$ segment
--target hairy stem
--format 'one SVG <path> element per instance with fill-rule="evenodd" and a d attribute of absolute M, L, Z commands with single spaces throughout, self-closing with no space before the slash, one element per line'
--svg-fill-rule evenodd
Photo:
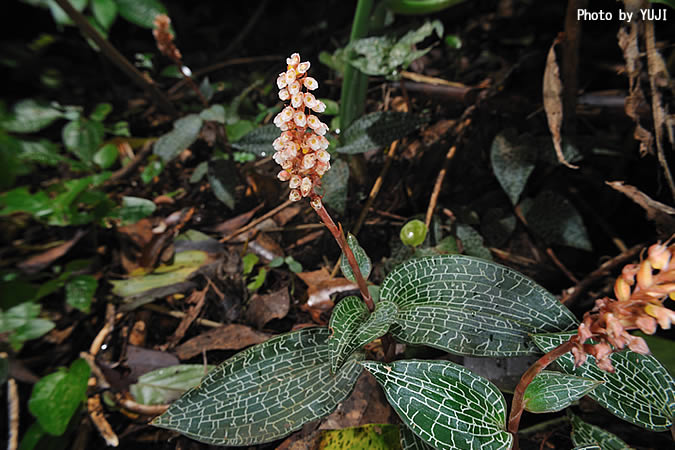
<path fill-rule="evenodd" d="M 573 345 L 573 341 L 569 340 L 547 353 L 534 363 L 523 375 L 514 392 L 508 424 L 508 430 L 513 436 L 513 449 L 518 450 L 518 430 L 520 421 L 524 408 L 523 399 L 525 390 L 537 375 L 549 365 L 563 355 L 570 351 Z"/>
<path fill-rule="evenodd" d="M 343 231 L 341 225 L 338 228 L 323 205 L 316 212 L 335 239 L 343 253 L 346 257 L 358 284 L 363 300 L 371 313 L 375 309 L 373 301 L 368 291 L 365 279 L 363 277 L 353 252 L 347 242 Z"/>

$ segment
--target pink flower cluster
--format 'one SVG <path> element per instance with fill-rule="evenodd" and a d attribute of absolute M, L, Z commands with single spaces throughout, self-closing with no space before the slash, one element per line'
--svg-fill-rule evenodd
<path fill-rule="evenodd" d="M 300 62 L 300 54 L 294 53 L 287 60 L 287 70 L 279 74 L 277 81 L 281 101 L 290 101 L 290 105 L 285 107 L 274 119 L 274 124 L 282 131 L 281 136 L 272 143 L 276 151 L 273 156 L 274 161 L 283 168 L 278 174 L 279 181 L 288 181 L 291 189 L 289 197 L 290 201 L 297 201 L 304 197 L 310 197 L 312 206 L 316 209 L 321 208 L 321 201 L 314 189 L 320 186 L 320 180 L 330 167 L 330 155 L 327 150 L 329 143 L 325 136 L 329 126 L 322 122 L 313 114 L 325 111 L 326 105 L 309 92 L 318 88 L 318 82 L 307 74 L 310 67 L 310 62 Z"/>

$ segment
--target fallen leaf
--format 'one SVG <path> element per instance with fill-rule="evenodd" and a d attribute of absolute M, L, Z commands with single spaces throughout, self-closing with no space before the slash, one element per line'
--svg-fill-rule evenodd
<path fill-rule="evenodd" d="M 161 368 L 173 366 L 179 364 L 178 358 L 169 352 L 155 350 L 129 345 L 126 352 L 126 359 L 125 364 L 131 371 L 128 376 L 129 382 L 135 382 L 138 377 L 145 373 Z"/>
<path fill-rule="evenodd" d="M 68 252 L 87 232 L 83 230 L 78 230 L 73 238 L 65 242 L 42 253 L 33 256 L 18 264 L 18 267 L 25 272 L 29 274 L 34 274 L 49 266 L 53 262 Z"/>
<path fill-rule="evenodd" d="M 281 319 L 287 315 L 290 307 L 290 299 L 287 286 L 283 288 L 265 295 L 254 294 L 249 301 L 249 306 L 247 312 L 247 319 L 259 329 L 261 329 L 269 322 L 274 319 Z"/>
<path fill-rule="evenodd" d="M 577 169 L 578 167 L 568 162 L 563 155 L 561 130 L 563 121 L 563 110 L 562 99 L 563 87 L 560 78 L 559 68 L 556 60 L 555 47 L 561 40 L 559 35 L 554 41 L 549 50 L 547 57 L 546 67 L 543 79 L 543 104 L 554 145 L 559 162 L 570 168 Z"/>
<path fill-rule="evenodd" d="M 202 351 L 219 350 L 240 350 L 246 347 L 263 342 L 273 336 L 256 330 L 248 326 L 237 324 L 231 324 L 221 327 L 212 329 L 195 337 L 176 347 L 174 351 L 177 357 L 181 360 L 186 360 L 202 353 Z"/>
<path fill-rule="evenodd" d="M 606 182 L 609 186 L 625 195 L 645 210 L 647 219 L 655 222 L 664 234 L 671 235 L 675 230 L 675 218 L 670 216 L 675 215 L 675 208 L 652 199 L 635 187 L 630 185 L 626 185 L 619 180 L 614 182 Z"/>
<path fill-rule="evenodd" d="M 330 295 L 337 293 L 353 290 L 358 290 L 358 285 L 344 278 L 331 278 L 330 274 L 327 269 L 323 268 L 316 271 L 297 273 L 298 277 L 308 286 L 307 293 L 308 295 L 307 306 L 311 308 L 321 308 L 325 310 L 331 309 L 333 305 Z"/>

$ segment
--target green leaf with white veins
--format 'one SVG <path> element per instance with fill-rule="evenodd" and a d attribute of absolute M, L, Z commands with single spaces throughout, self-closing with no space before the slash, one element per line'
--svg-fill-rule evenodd
<path fill-rule="evenodd" d="M 84 119 L 78 119 L 68 123 L 62 130 L 62 138 L 66 148 L 83 162 L 89 164 L 93 162 L 93 158 L 96 151 L 102 142 L 104 134 L 104 127 L 101 122 Z"/>
<path fill-rule="evenodd" d="M 536 149 L 533 142 L 526 137 L 520 136 L 516 136 L 513 130 L 507 130 L 498 134 L 494 139 L 491 148 L 491 160 L 493 171 L 503 189 L 509 197 L 513 205 L 516 205 L 530 175 L 535 168 L 536 158 Z"/>
<path fill-rule="evenodd" d="M 434 450 L 434 448 L 416 435 L 406 426 L 402 425 L 400 429 L 400 440 L 401 450 Z"/>
<path fill-rule="evenodd" d="M 161 2 L 157 0 L 116 0 L 119 14 L 125 19 L 139 26 L 147 28 L 153 28 L 153 21 L 158 14 L 166 14 L 167 10 Z"/>
<path fill-rule="evenodd" d="M 593 399 L 617 417 L 647 429 L 655 431 L 666 431 L 672 426 L 675 415 L 675 381 L 665 368 L 653 356 L 640 354 L 627 350 L 611 354 L 610 359 L 615 369 L 614 373 L 603 371 L 596 366 L 594 356 L 589 356 L 587 361 L 578 368 L 574 369 L 574 360 L 570 352 L 555 360 L 557 365 L 566 373 L 603 383 L 587 395 Z M 568 340 L 574 334 L 568 333 L 534 335 L 533 340 L 542 351 L 548 352 Z"/>
<path fill-rule="evenodd" d="M 347 238 L 347 243 L 353 253 L 358 266 L 364 280 L 367 280 L 370 274 L 372 267 L 371 261 L 364 249 L 360 246 L 356 237 L 349 232 Z M 351 281 L 355 282 L 355 276 L 345 254 L 343 253 L 341 261 L 341 270 L 344 276 Z"/>
<path fill-rule="evenodd" d="M 585 446 L 588 448 L 594 445 L 603 450 L 632 450 L 627 444 L 615 435 L 596 426 L 587 423 L 583 421 L 577 416 L 571 413 L 569 414 L 572 427 L 572 440 L 575 446 Z"/>
<path fill-rule="evenodd" d="M 373 149 L 387 145 L 398 139 L 404 137 L 416 129 L 426 121 L 415 115 L 409 113 L 389 111 L 382 111 L 365 115 L 355 121 L 345 130 L 340 138 L 341 145 L 335 149 L 340 153 L 352 154 L 363 153 Z"/>
<path fill-rule="evenodd" d="M 395 319 L 397 310 L 396 305 L 391 302 L 384 301 L 377 304 L 375 310 L 371 315 L 362 299 L 354 296 L 350 296 L 340 301 L 333 310 L 329 326 L 332 334 L 328 342 L 330 350 L 331 368 L 332 373 L 336 372 L 354 351 L 385 334 Z"/>
<path fill-rule="evenodd" d="M 139 377 L 136 383 L 129 387 L 130 392 L 138 403 L 148 405 L 169 403 L 177 399 L 186 391 L 198 385 L 207 372 L 213 369 L 216 366 L 205 366 L 202 364 L 188 364 L 167 367 L 155 370 L 144 374 Z"/>
<path fill-rule="evenodd" d="M 16 103 L 13 109 L 13 114 L 0 118 L 0 127 L 8 131 L 18 133 L 29 133 L 36 132 L 46 127 L 56 120 L 63 117 L 65 113 L 54 107 L 40 104 L 32 99 L 26 99 Z"/>
<path fill-rule="evenodd" d="M 262 157 L 268 155 L 272 155 L 275 151 L 272 145 L 273 141 L 278 138 L 281 132 L 274 124 L 268 124 L 257 128 L 246 134 L 236 142 L 231 143 L 232 147 L 238 150 L 247 151 Z"/>
<path fill-rule="evenodd" d="M 541 371 L 528 386 L 525 391 L 523 399 L 524 409 L 533 413 L 543 413 L 559 411 L 567 407 L 597 387 L 602 382 L 551 371 Z"/>
<path fill-rule="evenodd" d="M 335 409 L 350 393 L 362 369 L 355 359 L 362 356 L 357 354 L 335 374 L 331 374 L 328 342 L 329 332 L 327 328 L 307 328 L 279 336 L 241 352 L 211 371 L 197 387 L 189 391 L 171 405 L 168 411 L 154 421 L 152 425 L 177 431 L 196 440 L 215 445 L 244 446 L 270 442 L 281 438 L 300 428 L 306 423 L 325 416 Z"/>
<path fill-rule="evenodd" d="M 361 363 L 376 379 L 383 389 L 387 399 L 404 423 L 408 427 L 420 438 L 437 449 L 509 449 L 512 442 L 512 435 L 506 431 L 506 404 L 504 398 L 498 389 L 487 380 L 474 374 L 460 365 L 447 361 L 431 361 L 409 360 L 387 364 L 371 361 L 366 361 Z"/>
<path fill-rule="evenodd" d="M 511 269 L 488 261 L 461 255 L 442 255 L 410 260 L 402 264 L 388 274 L 382 284 L 380 298 L 396 303 L 399 310 L 395 324 L 389 329 L 395 338 L 409 344 L 426 345 L 458 354 L 477 356 L 523 356 L 541 353 L 529 337 L 531 333 L 562 331 L 577 327 L 576 317 L 551 294 L 531 280 Z"/>

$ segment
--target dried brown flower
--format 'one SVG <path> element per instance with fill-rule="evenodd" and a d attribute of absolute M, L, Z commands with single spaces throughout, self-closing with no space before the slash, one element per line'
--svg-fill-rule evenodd
<path fill-rule="evenodd" d="M 165 14 L 160 14 L 155 17 L 154 22 L 153 35 L 155 38 L 159 51 L 166 56 L 178 64 L 182 58 L 181 54 L 174 42 L 174 36 L 170 30 L 171 19 Z"/>

